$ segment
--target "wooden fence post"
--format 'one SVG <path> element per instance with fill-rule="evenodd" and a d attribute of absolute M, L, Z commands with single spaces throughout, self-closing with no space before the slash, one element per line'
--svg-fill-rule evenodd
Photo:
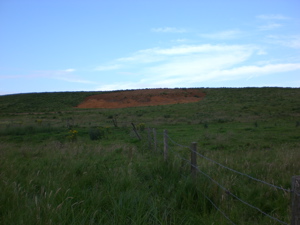
<path fill-rule="evenodd" d="M 292 184 L 291 201 L 291 210 L 292 214 L 291 225 L 300 225 L 300 176 L 293 176 L 292 179 Z"/>
<path fill-rule="evenodd" d="M 167 161 L 168 155 L 168 141 L 167 134 L 168 134 L 167 130 L 164 130 L 164 160 Z"/>
<path fill-rule="evenodd" d="M 197 149 L 197 143 L 195 142 L 194 141 L 191 145 L 191 173 L 192 177 L 196 178 L 197 171 L 196 167 L 197 169 L 197 153 L 196 155 Z"/>
<path fill-rule="evenodd" d="M 157 143 L 156 130 L 157 129 L 153 128 L 153 132 L 154 146 L 154 150 L 156 153 L 157 149 Z"/>
<path fill-rule="evenodd" d="M 134 123 L 131 123 L 133 127 L 133 131 L 134 131 L 139 140 L 141 140 L 141 138 L 137 131 L 135 126 Z"/>

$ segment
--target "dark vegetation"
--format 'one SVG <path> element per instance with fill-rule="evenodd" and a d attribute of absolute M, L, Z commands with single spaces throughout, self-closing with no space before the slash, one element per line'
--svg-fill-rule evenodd
<path fill-rule="evenodd" d="M 187 146 L 196 140 L 200 153 L 224 165 L 275 185 L 289 189 L 292 175 L 300 175 L 300 89 L 284 88 L 227 88 L 209 89 L 203 88 L 207 95 L 202 101 L 195 103 L 116 109 L 79 109 L 74 107 L 86 97 L 100 92 L 41 93 L 0 96 L 0 224 L 204 224 L 231 224 L 212 204 L 208 198 L 236 224 L 280 224 L 233 198 L 200 173 L 195 181 L 189 175 L 190 166 L 182 158 L 190 159 L 190 150 L 170 142 L 169 160 L 164 163 L 162 152 L 163 146 L 162 136 L 163 130 L 167 129 L 170 137 L 179 144 Z M 199 168 L 239 197 L 274 217 L 288 223 L 290 219 L 290 193 L 254 181 L 224 169 L 199 157 L 198 162 Z M 157 153 L 149 146 L 147 128 L 156 128 L 158 146 Z M 138 140 L 131 123 L 135 124 L 142 140 Z"/>

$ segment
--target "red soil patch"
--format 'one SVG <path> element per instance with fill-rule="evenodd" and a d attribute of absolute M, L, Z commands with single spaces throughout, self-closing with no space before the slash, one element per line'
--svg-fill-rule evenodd
<path fill-rule="evenodd" d="M 85 99 L 82 103 L 77 106 L 79 108 L 122 108 L 144 106 L 150 106 L 171 104 L 184 103 L 197 102 L 203 99 L 206 95 L 199 89 L 144 89 L 142 90 L 121 91 L 113 92 L 109 92 L 97 95 L 90 96 Z"/>

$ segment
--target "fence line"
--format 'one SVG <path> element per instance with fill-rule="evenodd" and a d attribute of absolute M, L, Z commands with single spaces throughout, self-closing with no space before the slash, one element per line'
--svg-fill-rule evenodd
<path fill-rule="evenodd" d="M 205 176 L 218 186 L 225 191 L 225 193 L 230 195 L 235 198 L 241 202 L 254 209 L 255 209 L 265 215 L 274 220 L 282 224 L 288 225 L 288 224 L 268 214 L 264 212 L 260 209 L 259 208 L 254 206 L 238 197 L 231 192 L 218 182 L 212 178 L 207 174 L 199 169 L 199 167 L 197 166 L 192 165 L 188 159 L 182 157 L 178 154 L 176 154 L 179 158 L 185 161 L 193 167 L 199 172 Z M 222 213 L 225 218 L 229 220 L 232 224 L 234 224 L 225 213 L 218 208 L 202 191 L 200 191 L 204 196 L 206 198 L 211 202 L 216 209 Z"/>
<path fill-rule="evenodd" d="M 193 144 L 197 143 L 192 143 L 191 147 L 179 144 L 172 139 L 168 134 L 165 129 L 163 133 L 158 134 L 163 134 L 164 138 L 164 144 L 168 145 L 166 139 L 170 140 L 174 144 L 180 147 L 190 149 L 191 153 L 191 162 L 188 160 L 182 157 L 177 153 L 175 152 L 176 156 L 183 160 L 187 162 L 191 165 L 191 171 L 193 174 L 193 170 L 196 170 L 205 176 L 217 185 L 227 193 L 244 204 L 258 211 L 264 215 L 282 224 L 288 225 L 288 223 L 282 221 L 266 213 L 257 207 L 254 206 L 243 200 L 237 196 L 232 193 L 223 186 L 218 182 L 202 171 L 199 168 L 196 164 L 196 161 L 193 162 L 193 157 L 199 156 L 216 164 L 221 167 L 236 173 L 240 175 L 245 176 L 251 179 L 262 183 L 274 188 L 282 190 L 286 192 L 289 192 L 293 194 L 292 204 L 292 214 L 293 212 L 292 218 L 291 225 L 300 225 L 300 221 L 298 209 L 300 209 L 299 197 L 299 193 L 294 195 L 294 189 L 299 190 L 300 181 L 300 177 L 297 177 L 297 183 L 292 183 L 292 190 L 283 188 L 269 183 L 265 181 L 255 178 L 246 174 L 230 168 L 217 162 L 216 161 L 205 156 L 197 152 Z M 200 191 L 203 196 L 232 224 L 234 224 L 227 215 L 214 204 L 211 199 L 210 199 L 201 191 Z M 164 155 L 165 161 L 167 156 L 164 150 Z M 170 146 L 164 146 L 164 149 L 168 149 Z M 155 130 L 155 136 L 157 133 Z"/>
<path fill-rule="evenodd" d="M 254 180 L 270 186 L 287 192 L 291 192 L 291 190 L 282 188 L 282 187 L 277 186 L 264 181 L 253 177 L 241 172 L 235 170 L 221 164 L 207 157 L 206 157 L 198 152 L 196 152 L 196 154 L 220 166 L 231 171 L 247 177 Z"/>
<path fill-rule="evenodd" d="M 283 188 L 279 186 L 274 185 L 262 180 L 258 179 L 246 174 L 233 169 L 223 165 L 203 155 L 198 152 L 196 152 L 196 154 L 203 158 L 212 162 L 222 167 L 231 171 L 239 174 L 243 176 L 245 176 L 251 179 L 262 183 L 270 186 L 287 192 L 291 192 L 291 190 Z M 177 143 L 174 141 L 168 136 L 167 136 L 173 143 L 179 146 L 184 148 L 188 148 L 192 150 L 190 151 L 194 151 L 188 146 L 185 146 Z"/>
<path fill-rule="evenodd" d="M 233 194 L 219 183 L 213 179 L 208 175 L 199 169 L 196 159 L 197 155 L 222 167 L 238 174 L 244 176 L 261 183 L 265 184 L 274 188 L 282 190 L 286 192 L 290 192 L 292 197 L 292 214 L 291 225 L 300 225 L 300 176 L 293 177 L 292 182 L 292 190 L 287 189 L 271 184 L 267 182 L 253 177 L 246 174 L 230 168 L 219 163 L 201 154 L 196 151 L 196 142 L 192 143 L 191 147 L 179 144 L 169 137 L 167 130 L 164 130 L 163 133 L 164 155 L 165 162 L 168 158 L 168 148 L 169 150 L 168 139 L 174 144 L 180 147 L 190 149 L 191 153 L 191 162 L 177 154 L 176 155 L 191 165 L 191 171 L 193 176 L 196 177 L 193 170 L 196 170 L 205 176 L 209 179 L 216 184 L 228 194 L 235 198 L 249 207 L 255 209 L 266 216 L 282 224 L 288 225 L 287 223 L 280 220 L 264 212 L 260 209 L 252 205 Z M 235 225 L 225 213 L 221 210 L 201 191 L 200 191 L 203 196 L 227 219 L 230 223 Z M 157 136 L 156 138 L 157 132 L 153 127 L 153 139 L 149 137 L 149 131 L 148 134 L 148 141 L 153 140 L 157 140 Z M 156 143 L 155 144 L 155 148 L 157 148 Z"/>
<path fill-rule="evenodd" d="M 209 197 L 204 194 L 204 192 L 203 192 L 199 189 L 198 191 L 214 206 L 230 223 L 234 225 L 236 225 L 221 209 L 215 204 L 213 202 Z M 182 175 L 184 178 L 188 178 L 186 177 Z"/>
<path fill-rule="evenodd" d="M 236 225 L 226 214 L 227 213 L 225 213 L 215 204 L 213 202 L 209 197 L 204 194 L 204 192 L 202 192 L 199 188 L 198 190 L 212 205 L 227 219 L 231 224 Z M 185 164 L 190 164 L 190 161 L 188 159 L 184 158 L 177 153 L 175 153 L 177 157 L 186 162 L 188 162 Z M 188 178 L 186 177 L 182 174 L 181 174 L 184 178 Z"/>
<path fill-rule="evenodd" d="M 254 209 L 255 209 L 265 215 L 272 219 L 277 221 L 278 222 L 282 224 L 288 225 L 288 224 L 268 214 L 264 212 L 260 209 L 252 205 L 238 197 L 232 193 L 218 182 L 202 171 L 197 167 L 195 167 L 196 170 L 208 178 L 213 182 L 216 184 L 228 194 L 235 198 L 241 202 Z"/>
<path fill-rule="evenodd" d="M 251 179 L 265 184 L 270 186 L 287 192 L 291 192 L 291 190 L 283 188 L 279 186 L 274 185 L 267 182 L 253 177 L 249 175 L 238 171 L 228 167 L 215 161 L 215 160 L 209 158 L 198 152 L 196 152 L 196 154 L 207 160 L 208 160 L 226 169 L 239 174 L 243 176 L 245 176 Z M 183 146 L 181 145 L 177 144 L 180 146 Z M 191 150 L 193 151 L 192 148 Z M 175 143 L 174 141 L 173 143 Z M 188 147 L 187 145 L 186 147 Z"/>

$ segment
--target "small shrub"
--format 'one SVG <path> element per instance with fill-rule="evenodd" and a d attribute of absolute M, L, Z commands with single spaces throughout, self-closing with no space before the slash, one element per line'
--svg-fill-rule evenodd
<path fill-rule="evenodd" d="M 42 119 L 37 119 L 35 122 L 39 125 L 43 124 L 42 123 Z"/>
<path fill-rule="evenodd" d="M 105 135 L 105 131 L 104 128 L 100 127 L 96 128 L 91 128 L 89 131 L 89 135 L 91 140 L 98 140 L 102 139 Z"/>

